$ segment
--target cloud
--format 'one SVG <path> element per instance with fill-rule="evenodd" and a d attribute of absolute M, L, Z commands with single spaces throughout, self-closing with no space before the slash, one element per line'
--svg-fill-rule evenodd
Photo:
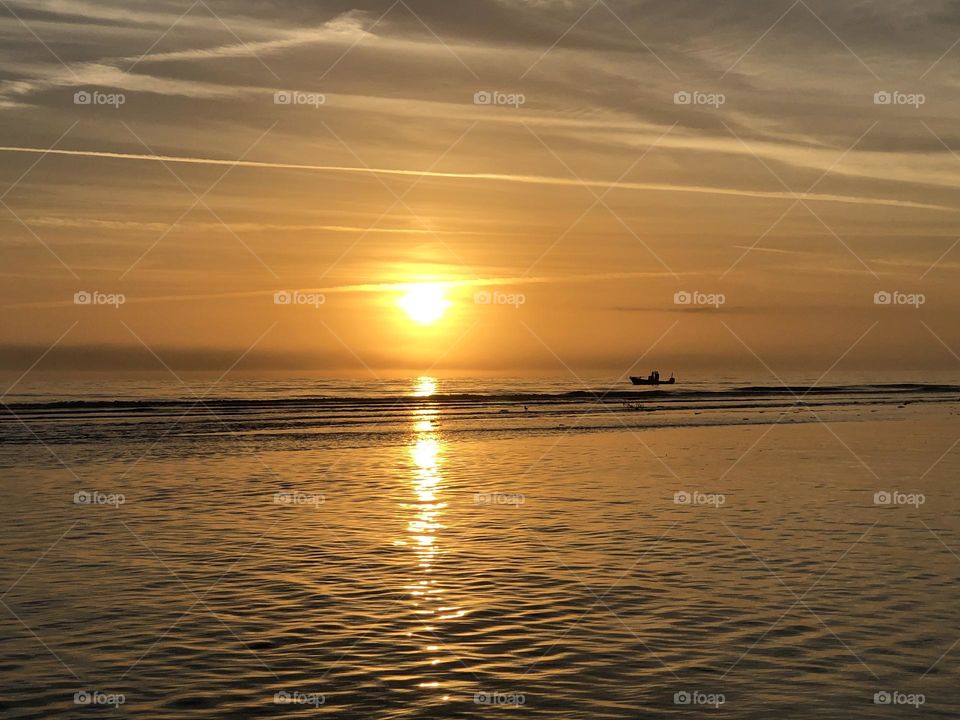
<path fill-rule="evenodd" d="M 0 146 L 0 152 L 13 152 L 120 160 L 231 166 L 264 169 L 292 170 L 334 173 L 407 176 L 437 179 L 466 180 L 574 187 L 664 192 L 694 193 L 767 199 L 794 200 L 798 195 L 789 192 L 769 191 L 663 183 L 618 182 L 603 180 L 495 173 L 424 171 L 376 167 L 320 165 L 243 160 L 227 160 L 208 158 L 99 151 Z M 933 210 L 947 212 L 958 212 L 956 207 L 896 199 L 819 193 L 803 194 L 804 200 Z"/>
<path fill-rule="evenodd" d="M 200 81 L 158 77 L 139 73 L 128 73 L 115 66 L 99 63 L 84 63 L 67 68 L 57 65 L 28 66 L 11 64 L 10 69 L 22 73 L 21 80 L 0 82 L 0 98 L 10 99 L 64 87 L 81 87 L 108 88 L 131 92 L 139 92 L 191 98 L 218 99 L 236 98 L 256 92 L 266 92 L 257 88 L 232 87 L 225 85 Z"/>
<path fill-rule="evenodd" d="M 344 17 L 318 28 L 285 33 L 281 38 L 250 42 L 240 41 L 218 46 L 161 52 L 151 52 L 139 57 L 131 57 L 117 58 L 114 62 L 121 64 L 132 62 L 148 65 L 154 63 L 196 61 L 267 56 L 291 49 L 331 41 L 345 43 L 358 41 L 366 35 L 362 29 L 362 25 L 354 19 Z"/>
<path fill-rule="evenodd" d="M 58 53 L 55 62 L 8 64 L 8 70 L 19 73 L 20 78 L 0 82 L 0 107 L 20 107 L 26 104 L 15 99 L 59 87 L 89 86 L 184 97 L 214 99 L 234 98 L 265 89 L 246 86 L 232 86 L 201 81 L 188 78 L 160 77 L 132 71 L 134 66 L 177 62 L 181 63 L 242 58 L 260 58 L 296 48 L 327 42 L 346 44 L 359 42 L 365 35 L 362 17 L 354 12 L 345 12 L 314 28 L 274 29 L 267 31 L 274 36 L 260 40 L 244 40 L 217 17 L 208 18 L 223 32 L 228 32 L 229 43 L 204 47 L 154 52 L 155 43 L 146 48 L 143 54 L 114 57 L 104 57 L 94 61 L 62 62 Z M 86 13 L 90 8 L 84 3 L 48 2 L 41 9 Z M 185 16 L 171 18 L 170 30 L 184 22 Z M 120 13 L 127 20 L 143 17 L 136 14 Z M 114 22 L 118 16 L 109 16 Z"/>
<path fill-rule="evenodd" d="M 506 286 L 520 286 L 544 284 L 572 284 L 622 280 L 675 277 L 674 273 L 658 272 L 609 272 L 603 273 L 545 276 L 495 276 L 479 278 L 421 278 L 415 282 L 384 282 L 332 285 L 323 287 L 275 288 L 261 290 L 144 296 L 128 295 L 125 304 L 174 303 L 219 300 L 236 300 L 246 298 L 270 298 L 276 292 L 281 290 L 308 293 L 335 294 L 378 293 L 382 294 L 402 292 L 409 289 L 410 285 L 422 282 L 435 282 L 447 288 L 484 288 Z M 71 298 L 33 302 L 21 302 L 0 306 L 8 308 L 50 308 L 71 307 L 76 304 Z"/>
<path fill-rule="evenodd" d="M 230 229 L 237 232 L 264 232 L 273 231 L 294 232 L 313 231 L 345 233 L 398 234 L 421 235 L 488 236 L 498 233 L 466 230 L 442 230 L 411 227 L 385 227 L 353 226 L 307 223 L 242 222 L 232 221 L 229 225 Z M 39 227 L 68 228 L 87 228 L 118 231 L 145 230 L 160 232 L 167 231 L 172 224 L 168 222 L 150 222 L 146 221 L 47 216 L 30 216 L 22 218 L 28 225 Z M 182 221 L 177 223 L 177 228 L 198 231 L 211 231 L 224 229 L 221 222 L 198 222 Z M 0 238 L 0 243 L 9 240 Z"/>

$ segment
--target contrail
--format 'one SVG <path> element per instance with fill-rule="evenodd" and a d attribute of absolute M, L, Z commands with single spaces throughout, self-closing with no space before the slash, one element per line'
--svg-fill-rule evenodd
<path fill-rule="evenodd" d="M 425 171 L 384 168 L 321 165 L 207 158 L 100 151 L 0 146 L 0 152 L 11 152 L 172 163 L 245 167 L 267 169 L 284 169 L 319 172 L 409 176 L 443 179 L 459 179 L 573 187 L 586 187 L 606 189 L 617 188 L 626 190 L 695 193 L 771 199 L 805 200 L 865 205 L 873 205 L 956 212 L 954 207 L 883 198 L 814 193 L 807 194 L 660 183 L 613 182 L 604 180 L 582 180 L 549 176 L 482 173 Z"/>

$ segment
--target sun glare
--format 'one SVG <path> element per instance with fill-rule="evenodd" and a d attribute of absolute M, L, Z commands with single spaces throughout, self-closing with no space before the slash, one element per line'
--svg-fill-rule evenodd
<path fill-rule="evenodd" d="M 434 395 L 437 391 L 437 381 L 435 378 L 428 376 L 420 376 L 415 381 L 414 390 L 413 395 L 420 397 L 426 397 Z"/>
<path fill-rule="evenodd" d="M 443 285 L 427 283 L 408 286 L 407 291 L 398 301 L 399 306 L 405 311 L 409 318 L 421 324 L 426 325 L 432 324 L 441 318 L 451 303 L 445 296 Z"/>

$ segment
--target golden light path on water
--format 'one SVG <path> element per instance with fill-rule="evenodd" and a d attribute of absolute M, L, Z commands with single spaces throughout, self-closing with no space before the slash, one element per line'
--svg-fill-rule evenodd
<path fill-rule="evenodd" d="M 415 382 L 413 395 L 420 397 L 428 397 L 434 395 L 437 390 L 437 381 L 435 378 L 428 376 L 420 376 Z"/>
<path fill-rule="evenodd" d="M 435 563 L 443 552 L 439 535 L 444 527 L 442 520 L 447 504 L 442 498 L 445 487 L 441 470 L 446 446 L 438 431 L 439 410 L 436 406 L 426 405 L 414 410 L 412 418 L 414 437 L 409 447 L 412 470 L 410 482 L 411 500 L 400 504 L 400 508 L 406 520 L 407 536 L 397 543 L 411 548 L 416 557 L 418 573 L 413 582 L 407 587 L 418 623 L 417 631 L 424 639 L 425 666 L 429 667 L 445 663 L 456 662 L 456 658 L 443 658 L 440 653 L 443 649 L 442 626 L 444 622 L 461 617 L 465 614 L 460 608 L 449 606 L 445 601 L 441 578 L 434 575 Z M 424 375 L 415 381 L 414 396 L 429 397 L 437 391 L 437 381 Z M 428 674 L 417 683 L 420 688 L 441 688 L 443 683 Z M 442 700 L 448 700 L 450 695 L 443 695 Z"/>

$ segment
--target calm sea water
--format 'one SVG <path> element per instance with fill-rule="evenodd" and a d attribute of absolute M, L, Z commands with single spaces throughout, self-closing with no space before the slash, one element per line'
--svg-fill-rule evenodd
<path fill-rule="evenodd" d="M 102 374 L 64 376 L 55 374 L 0 375 L 3 391 L 3 401 L 9 403 L 72 400 L 105 400 L 180 399 L 198 396 L 209 398 L 276 399 L 330 397 L 388 397 L 436 395 L 479 394 L 490 396 L 530 393 L 561 393 L 588 389 L 600 394 L 616 391 L 643 391 L 648 388 L 631 386 L 627 377 L 593 376 L 574 377 L 569 374 L 553 377 L 487 377 L 437 378 L 428 376 L 374 379 L 335 379 L 311 375 L 297 376 L 231 373 L 224 375 L 217 373 L 183 373 L 177 378 L 165 372 L 142 375 L 119 373 L 106 379 Z M 758 376 L 722 374 L 681 374 L 676 390 L 700 390 L 721 391 L 750 386 L 851 386 L 876 384 L 960 384 L 960 377 L 954 372 L 923 372 L 869 373 L 834 369 L 827 376 L 804 373 L 783 373 L 778 378 L 763 370 Z M 646 376 L 649 368 L 639 368 L 631 374 Z M 663 368 L 662 376 L 669 377 L 669 369 Z"/>
<path fill-rule="evenodd" d="M 163 382 L 24 384 L 11 393 L 0 429 L 0 593 L 0 712 L 6 717 L 230 718 L 317 715 L 396 718 L 552 717 L 607 718 L 706 716 L 742 718 L 956 717 L 960 703 L 960 608 L 955 599 L 960 573 L 960 389 L 939 378 L 936 385 L 873 383 L 864 378 L 801 389 L 817 379 L 789 378 L 790 390 L 730 377 L 657 390 L 555 381 L 405 381 L 370 383 L 245 380 L 207 391 L 209 382 L 186 389 Z"/>

